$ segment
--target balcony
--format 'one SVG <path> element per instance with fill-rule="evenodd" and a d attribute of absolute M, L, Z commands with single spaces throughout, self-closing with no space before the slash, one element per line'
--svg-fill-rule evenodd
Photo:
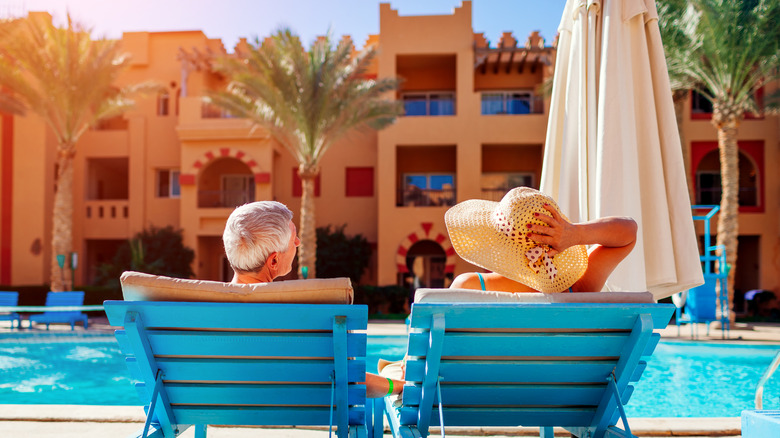
<path fill-rule="evenodd" d="M 415 173 L 411 174 L 405 174 L 403 178 L 403 187 L 399 192 L 397 199 L 398 201 L 397 206 L 433 207 L 442 206 L 454 206 L 456 199 L 456 193 L 454 183 L 455 175 L 450 173 L 435 174 L 423 173 Z"/>
<path fill-rule="evenodd" d="M 456 192 L 454 188 L 440 189 L 423 189 L 412 186 L 399 191 L 398 202 L 397 206 L 410 207 L 450 207 L 456 204 Z"/>
<path fill-rule="evenodd" d="M 201 102 L 201 118 L 206 119 L 235 118 L 235 116 L 229 111 L 225 109 L 215 105 L 205 102 Z"/>
<path fill-rule="evenodd" d="M 401 96 L 404 104 L 405 116 L 450 116 L 455 115 L 455 94 L 451 92 L 432 92 L 428 93 L 406 93 Z"/>
<path fill-rule="evenodd" d="M 540 114 L 544 114 L 544 100 L 542 96 L 535 96 L 530 92 L 483 92 L 481 96 L 481 115 L 511 115 Z"/>
<path fill-rule="evenodd" d="M 198 191 L 198 208 L 234 208 L 255 200 L 254 185 L 251 190 L 202 190 Z"/>
<path fill-rule="evenodd" d="M 204 102 L 202 97 L 197 96 L 181 97 L 180 104 L 179 123 L 176 129 L 180 140 L 184 142 L 208 140 L 219 140 L 227 138 L 249 138 L 253 139 L 265 137 L 268 133 L 263 129 L 252 130 L 252 125 L 247 119 L 236 117 L 229 112 L 218 107 Z"/>
<path fill-rule="evenodd" d="M 130 237 L 129 232 L 129 201 L 125 199 L 118 200 L 85 200 L 84 223 L 84 238 L 119 239 L 125 239 Z"/>
<path fill-rule="evenodd" d="M 435 146 L 410 145 L 396 147 L 396 179 L 397 183 L 396 200 L 396 206 L 402 207 L 409 206 L 421 207 L 450 206 L 455 205 L 456 195 L 455 185 L 456 175 L 456 147 L 447 145 Z"/>

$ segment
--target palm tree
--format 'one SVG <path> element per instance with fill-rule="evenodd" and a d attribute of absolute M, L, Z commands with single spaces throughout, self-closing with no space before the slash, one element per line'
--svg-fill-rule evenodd
<path fill-rule="evenodd" d="M 316 252 L 314 182 L 320 170 L 320 161 L 331 145 L 352 129 L 368 126 L 375 129 L 381 129 L 391 124 L 402 111 L 400 102 L 381 98 L 384 94 L 397 88 L 397 80 L 389 79 L 366 79 L 366 72 L 376 56 L 376 47 L 371 46 L 354 55 L 351 41 L 343 40 L 334 48 L 329 36 L 317 39 L 307 53 L 302 45 L 300 39 L 288 29 L 279 31 L 262 44 L 251 45 L 238 57 L 223 57 L 216 68 L 230 80 L 227 91 L 212 94 L 207 99 L 231 112 L 235 116 L 245 117 L 257 126 L 267 129 L 273 138 L 295 158 L 302 183 L 302 192 L 300 222 L 299 272 L 306 266 L 310 277 L 315 277 Z"/>
<path fill-rule="evenodd" d="M 119 88 L 115 86 L 118 76 L 128 65 L 129 59 L 119 51 L 118 41 L 92 40 L 89 31 L 74 23 L 68 15 L 66 28 L 54 27 L 49 15 L 37 14 L 24 19 L 3 22 L 0 26 L 0 86 L 6 91 L 0 98 L 0 111 L 21 115 L 32 113 L 38 115 L 51 129 L 57 141 L 55 162 L 56 166 L 53 220 L 51 274 L 51 290 L 56 291 L 71 289 L 72 285 L 66 284 L 64 275 L 57 261 L 57 254 L 67 254 L 72 251 L 73 193 L 73 160 L 77 150 L 77 143 L 81 135 L 100 120 L 119 115 L 129 109 L 134 102 L 127 97 L 132 93 L 154 87 L 148 84 Z"/>
<path fill-rule="evenodd" d="M 746 112 L 761 112 L 754 95 L 764 84 L 780 78 L 780 3 L 776 0 L 658 0 L 662 10 L 667 7 L 673 10 L 676 19 L 663 20 L 659 23 L 664 32 L 676 36 L 665 41 L 667 62 L 671 77 L 687 79 L 691 88 L 709 100 L 713 106 L 712 123 L 717 130 L 721 168 L 722 194 L 717 229 L 717 244 L 725 246 L 727 262 L 730 267 L 728 282 L 728 299 L 733 304 L 733 285 L 735 269 L 737 265 L 738 197 L 739 185 L 737 136 L 739 125 Z M 733 320 L 733 312 L 728 316 Z"/>

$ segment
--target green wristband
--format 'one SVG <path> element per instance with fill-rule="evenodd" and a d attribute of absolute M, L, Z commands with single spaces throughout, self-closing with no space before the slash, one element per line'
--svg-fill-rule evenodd
<path fill-rule="evenodd" d="M 389 388 L 387 393 L 386 396 L 388 396 L 392 394 L 393 393 L 394 385 L 392 379 L 388 378 L 386 378 L 389 384 Z"/>

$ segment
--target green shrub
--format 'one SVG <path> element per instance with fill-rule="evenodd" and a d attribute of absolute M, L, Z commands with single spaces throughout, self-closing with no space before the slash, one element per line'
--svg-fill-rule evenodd
<path fill-rule="evenodd" d="M 131 239 L 121 245 L 110 263 L 105 263 L 99 266 L 95 284 L 115 290 L 119 288 L 119 278 L 123 271 L 132 270 L 157 275 L 161 275 L 180 278 L 190 278 L 194 276 L 191 266 L 195 256 L 194 251 L 183 244 L 182 230 L 175 230 L 171 225 L 163 228 L 152 227 L 137 234 Z"/>
<path fill-rule="evenodd" d="M 407 304 L 409 296 L 409 290 L 405 287 L 396 285 L 380 286 L 372 286 L 366 285 L 355 288 L 355 303 L 368 305 L 370 315 L 404 315 L 399 319 L 403 319 L 407 313 Z"/>
<path fill-rule="evenodd" d="M 329 226 L 316 228 L 317 247 L 316 256 L 316 269 L 317 277 L 324 278 L 346 277 L 350 278 L 354 287 L 358 286 L 362 277 L 370 262 L 371 250 L 370 244 L 364 236 L 360 234 L 350 237 L 344 233 L 345 225 L 333 227 Z"/>

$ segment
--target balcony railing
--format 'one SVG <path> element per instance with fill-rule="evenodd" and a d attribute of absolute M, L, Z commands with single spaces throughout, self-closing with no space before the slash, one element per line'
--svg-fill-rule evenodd
<path fill-rule="evenodd" d="M 455 114 L 455 100 L 454 93 L 421 93 L 417 94 L 408 94 L 403 96 L 403 100 L 405 112 L 405 116 L 449 116 Z"/>
<path fill-rule="evenodd" d="M 234 115 L 228 111 L 222 108 L 212 104 L 203 102 L 201 106 L 201 118 L 234 118 Z"/>
<path fill-rule="evenodd" d="M 253 190 L 200 190 L 198 193 L 198 208 L 233 208 L 254 201 L 255 196 Z"/>
<path fill-rule="evenodd" d="M 512 115 L 535 114 L 544 114 L 544 96 L 518 96 L 495 94 L 483 94 L 481 104 L 481 111 L 482 115 Z"/>
<path fill-rule="evenodd" d="M 129 215 L 129 200 L 88 200 L 86 203 L 86 208 L 85 213 L 86 219 L 99 219 L 127 219 Z"/>
<path fill-rule="evenodd" d="M 455 189 L 420 189 L 416 187 L 404 189 L 399 191 L 397 206 L 451 206 L 455 205 L 456 195 Z"/>

